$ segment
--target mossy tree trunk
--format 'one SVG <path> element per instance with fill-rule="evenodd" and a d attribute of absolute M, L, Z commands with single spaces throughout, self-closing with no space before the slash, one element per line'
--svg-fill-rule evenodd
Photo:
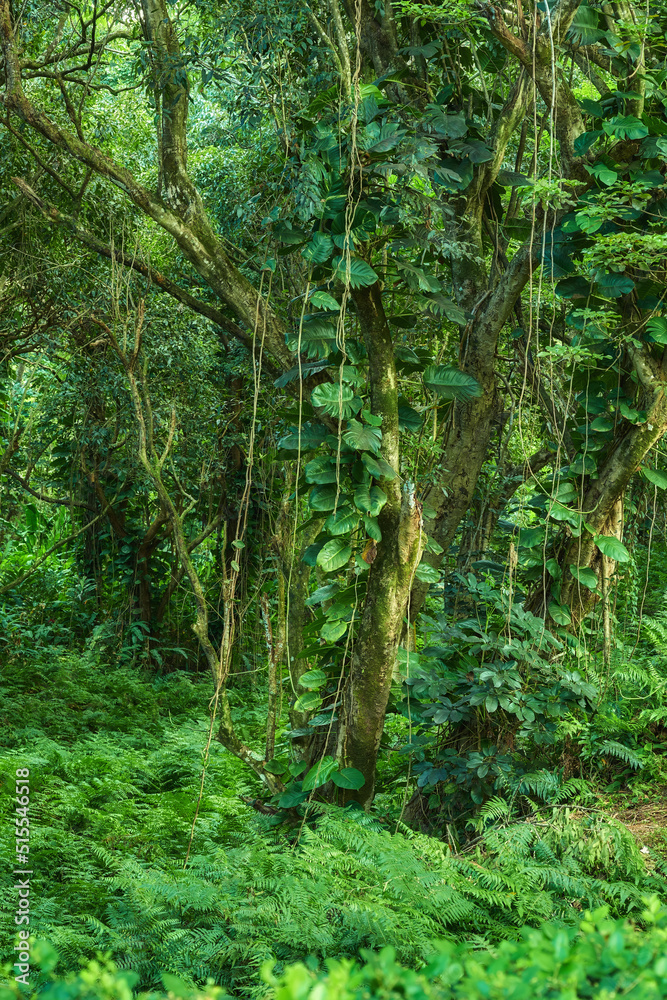
<path fill-rule="evenodd" d="M 367 807 L 373 799 L 377 759 L 396 658 L 414 572 L 420 557 L 422 545 L 422 526 L 420 506 L 416 502 L 413 485 L 400 479 L 400 457 L 397 380 L 391 334 L 382 305 L 380 286 L 376 284 L 353 293 L 369 361 L 372 413 L 382 417 L 382 456 L 395 473 L 380 480 L 380 486 L 388 498 L 378 518 L 382 539 L 377 546 L 377 553 L 369 571 L 367 591 L 353 652 L 349 678 L 344 693 L 338 739 L 338 758 L 341 766 L 357 768 L 366 781 L 360 791 L 342 791 L 342 801 L 354 799 Z"/>

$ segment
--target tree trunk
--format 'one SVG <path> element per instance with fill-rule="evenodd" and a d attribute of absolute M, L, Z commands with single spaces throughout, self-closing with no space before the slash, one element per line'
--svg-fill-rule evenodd
<path fill-rule="evenodd" d="M 496 393 L 495 360 L 498 336 L 529 278 L 537 258 L 537 249 L 529 240 L 516 254 L 502 280 L 493 292 L 481 317 L 471 321 L 462 369 L 476 378 L 482 389 L 482 395 L 465 402 L 453 402 L 435 481 L 425 493 L 424 502 L 436 511 L 435 519 L 425 521 L 425 531 L 442 549 L 442 553 L 427 552 L 423 560 L 435 568 L 439 567 L 461 521 L 469 508 L 480 472 L 487 453 L 494 419 L 498 405 Z M 422 608 L 429 585 L 415 581 L 410 600 L 410 617 L 413 622 Z"/>
<path fill-rule="evenodd" d="M 637 378 L 643 390 L 646 419 L 642 424 L 634 424 L 624 421 L 599 470 L 598 478 L 588 482 L 580 502 L 581 522 L 579 535 L 568 539 L 559 558 L 561 574 L 560 603 L 569 608 L 572 618 L 572 628 L 576 629 L 597 599 L 597 593 L 581 585 L 570 569 L 592 569 L 600 581 L 601 559 L 602 555 L 595 541 L 596 536 L 613 536 L 619 538 L 622 530 L 622 498 L 632 478 L 639 469 L 651 450 L 667 431 L 667 373 L 660 362 L 651 355 L 649 345 L 630 351 Z M 552 586 L 548 585 L 534 595 L 530 603 L 547 615 Z"/>
<path fill-rule="evenodd" d="M 359 791 L 342 791 L 342 801 L 354 799 L 367 808 L 373 799 L 377 759 L 396 657 L 413 576 L 421 554 L 422 540 L 421 514 L 412 483 L 405 482 L 401 489 L 399 474 L 399 439 L 397 382 L 391 334 L 382 305 L 380 287 L 376 285 L 353 293 L 369 359 L 372 413 L 382 417 L 382 456 L 394 471 L 395 477 L 380 479 L 380 486 L 388 498 L 378 518 L 382 539 L 377 546 L 377 555 L 369 571 L 367 594 L 352 655 L 350 676 L 344 692 L 338 743 L 338 758 L 341 766 L 357 768 L 363 775 L 366 783 Z"/>

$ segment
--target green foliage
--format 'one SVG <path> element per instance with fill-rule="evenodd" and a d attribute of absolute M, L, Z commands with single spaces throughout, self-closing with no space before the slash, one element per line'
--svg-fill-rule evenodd
<path fill-rule="evenodd" d="M 312 964 L 298 963 L 279 972 L 270 959 L 262 966 L 262 977 L 275 1000 L 397 1000 L 406 996 L 416 1000 L 518 1000 L 526 996 L 555 1000 L 588 997 L 599 1000 L 618 995 L 644 1000 L 667 997 L 667 915 L 656 899 L 648 898 L 642 916 L 646 931 L 611 916 L 605 906 L 584 913 L 572 927 L 546 923 L 538 929 L 525 927 L 517 941 L 507 941 L 494 949 L 473 948 L 470 943 L 438 942 L 425 964 L 416 972 L 401 965 L 393 946 L 385 946 L 378 952 L 362 951 L 363 964 L 343 959 L 328 959 L 325 972 L 314 969 Z M 33 960 L 47 973 L 50 982 L 38 995 L 44 1000 L 131 1000 L 134 973 L 121 972 L 103 956 L 89 963 L 79 974 L 64 980 L 50 973 L 57 956 L 41 941 L 32 950 Z M 226 992 L 212 984 L 202 991 L 166 972 L 161 978 L 171 1000 L 225 1000 Z M 164 1000 L 166 994 L 162 990 L 139 994 L 138 1000 Z M 2 1000 L 24 996 L 11 984 L 0 992 Z"/>
<path fill-rule="evenodd" d="M 667 996 L 667 916 L 656 900 L 649 900 L 643 915 L 649 929 L 645 934 L 623 921 L 611 919 L 604 907 L 584 914 L 577 927 L 566 929 L 547 923 L 538 930 L 526 929 L 517 942 L 505 942 L 496 950 L 475 950 L 468 944 L 443 943 L 424 968 L 416 973 L 399 966 L 394 950 L 388 947 L 377 954 L 365 953 L 362 967 L 343 962 L 329 962 L 326 975 L 314 973 L 303 965 L 292 968 L 277 978 L 267 969 L 264 976 L 276 989 L 276 1000 L 361 1000 L 366 997 L 387 1000 L 410 997 L 416 1000 L 517 1000 L 526 996 L 564 1000 L 575 997 L 590 997 L 599 1000 L 618 995 L 645 1000 Z"/>
<path fill-rule="evenodd" d="M 616 912 L 639 909 L 641 893 L 652 887 L 641 857 L 623 827 L 559 809 L 516 822 L 498 805 L 483 814 L 481 839 L 471 854 L 458 856 L 436 839 L 409 831 L 395 832 L 358 810 L 313 805 L 305 824 L 287 829 L 260 815 L 241 800 L 257 794 L 258 786 L 236 759 L 213 742 L 190 862 L 182 869 L 199 783 L 206 726 L 190 722 L 193 712 L 202 714 L 207 692 L 182 674 L 152 682 L 131 671 L 102 669 L 93 658 L 78 660 L 71 655 L 44 659 L 37 668 L 5 668 L 3 695 L 8 712 L 20 721 L 7 743 L 3 758 L 4 810 L 13 808 L 9 791 L 17 762 L 30 768 L 33 864 L 43 875 L 31 915 L 31 930 L 60 953 L 56 973 L 74 976 L 67 990 L 115 989 L 112 972 L 103 965 L 75 976 L 79 957 L 110 952 L 122 968 L 136 971 L 141 989 L 159 988 L 164 972 L 192 984 L 212 980 L 239 997 L 262 996 L 258 973 L 264 962 L 277 959 L 280 968 L 305 959 L 357 958 L 363 949 L 391 945 L 402 962 L 416 965 L 428 959 L 433 938 L 471 936 L 487 942 L 518 938 L 520 925 L 553 918 L 569 924 L 575 914 L 573 900 L 594 906 L 606 900 Z M 330 777 L 337 786 L 354 790 L 364 778 L 352 768 L 337 772 L 334 758 L 327 758 L 303 773 L 299 801 Z M 231 691 L 247 741 L 261 732 L 246 693 Z M 3 934 L 12 937 L 11 864 L 6 848 Z M 306 683 L 321 683 L 316 671 Z"/>

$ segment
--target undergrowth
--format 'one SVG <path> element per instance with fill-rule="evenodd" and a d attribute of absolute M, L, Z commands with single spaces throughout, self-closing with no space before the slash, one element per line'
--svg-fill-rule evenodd
<path fill-rule="evenodd" d="M 464 940 L 482 946 L 519 938 L 521 926 L 549 920 L 574 925 L 582 909 L 608 904 L 612 914 L 641 913 L 643 896 L 665 888 L 660 868 L 648 871 L 642 854 L 623 825 L 577 803 L 544 806 L 536 803 L 520 817 L 498 796 L 482 807 L 467 851 L 456 855 L 443 842 L 359 811 L 313 804 L 306 816 L 277 825 L 247 804 L 261 791 L 255 778 L 214 740 L 189 865 L 183 869 L 198 792 L 206 734 L 209 683 L 178 673 L 155 679 L 127 668 L 105 669 L 93 657 L 62 653 L 24 665 L 12 664 L 3 670 L 2 807 L 7 831 L 13 807 L 11 793 L 16 767 L 30 768 L 33 865 L 31 931 L 59 952 L 58 974 L 74 970 L 97 952 L 110 953 L 120 968 L 136 971 L 140 988 L 155 988 L 164 972 L 195 984 L 211 978 L 237 997 L 263 997 L 270 988 L 259 976 L 264 962 L 277 959 L 277 973 L 296 962 L 359 957 L 363 949 L 393 948 L 399 962 L 417 967 L 429 957 L 434 939 Z M 231 692 L 246 740 L 253 744 L 261 730 L 261 702 L 247 686 Z M 12 843 L 5 837 L 2 848 L 3 900 L 0 915 L 3 941 L 13 941 Z"/>

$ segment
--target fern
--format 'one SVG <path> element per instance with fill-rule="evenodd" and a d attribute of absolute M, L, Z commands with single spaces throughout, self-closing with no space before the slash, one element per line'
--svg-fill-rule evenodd
<path fill-rule="evenodd" d="M 633 750 L 613 740 L 605 740 L 598 745 L 598 755 L 607 754 L 619 758 L 632 767 L 638 769 L 643 767 L 643 761 Z"/>

